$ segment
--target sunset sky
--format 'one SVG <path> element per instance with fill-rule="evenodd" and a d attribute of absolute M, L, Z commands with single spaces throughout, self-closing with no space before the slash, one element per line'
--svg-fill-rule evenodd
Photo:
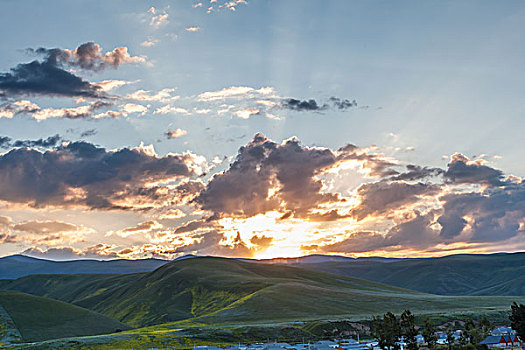
<path fill-rule="evenodd" d="M 95 258 L 174 258 L 187 254 L 264 258 L 320 254 L 409 257 L 438 256 L 459 253 L 513 252 L 525 250 L 525 35 L 525 3 L 521 1 L 268 1 L 264 0 L 98 1 L 6 1 L 0 2 L 0 236 L 0 256 L 19 253 L 54 259 Z"/>

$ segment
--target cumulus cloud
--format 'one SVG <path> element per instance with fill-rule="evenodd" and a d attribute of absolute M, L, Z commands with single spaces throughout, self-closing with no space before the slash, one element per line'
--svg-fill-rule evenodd
<path fill-rule="evenodd" d="M 173 130 L 167 130 L 169 131 L 165 133 L 166 138 L 169 139 L 173 139 L 181 137 L 187 135 L 187 131 L 183 129 L 178 128 Z"/>
<path fill-rule="evenodd" d="M 94 209 L 145 209 L 153 207 L 158 203 L 171 203 L 171 190 L 157 183 L 169 183 L 197 175 L 202 171 L 204 160 L 190 153 L 180 154 L 169 154 L 163 157 L 157 156 L 151 148 L 145 147 L 131 149 L 125 148 L 110 151 L 86 142 L 71 142 L 43 152 L 35 149 L 21 148 L 12 150 L 0 156 L 0 200 L 16 203 L 24 203 L 34 207 L 78 205 Z"/>
<path fill-rule="evenodd" d="M 321 192 L 322 182 L 314 178 L 337 163 L 337 157 L 330 149 L 322 148 L 312 148 L 301 146 L 297 139 L 290 139 L 281 144 L 276 143 L 268 139 L 263 134 L 257 134 L 250 143 L 240 149 L 235 161 L 225 172 L 213 176 L 202 193 L 195 200 L 205 210 L 209 210 L 219 215 L 233 215 L 242 217 L 251 216 L 273 210 L 279 210 L 303 216 L 321 204 L 339 200 L 336 195 Z"/>
<path fill-rule="evenodd" d="M 118 47 L 108 53 L 103 53 L 99 45 L 93 42 L 88 42 L 72 50 L 55 48 L 53 49 L 41 48 L 29 51 L 43 56 L 43 61 L 35 60 L 29 63 L 20 64 L 13 68 L 7 73 L 0 73 L 0 96 L 8 97 L 42 95 L 49 96 L 93 98 L 106 98 L 103 88 L 99 85 L 86 81 L 65 69 L 70 67 L 93 71 L 100 71 L 109 67 L 117 69 L 122 63 L 142 63 L 147 61 L 143 56 L 131 56 L 126 47 Z"/>
<path fill-rule="evenodd" d="M 56 66 L 62 66 L 77 67 L 84 70 L 97 71 L 101 71 L 107 68 L 117 69 L 122 63 L 145 63 L 147 59 L 143 56 L 131 56 L 128 51 L 128 47 L 118 47 L 109 52 L 103 53 L 102 49 L 99 44 L 92 42 L 87 42 L 72 50 L 56 48 L 50 49 L 44 48 L 40 48 L 32 51 L 45 56 L 45 61 L 51 63 Z"/>
<path fill-rule="evenodd" d="M 474 161 L 459 153 L 456 154 L 452 155 L 450 163 L 448 164 L 448 168 L 444 175 L 447 180 L 453 183 L 474 184 L 478 184 L 496 186 L 502 185 L 503 172 L 485 165 L 483 163 L 482 158 Z"/>
<path fill-rule="evenodd" d="M 177 107 L 169 105 L 166 105 L 155 109 L 154 114 L 167 114 L 171 113 L 176 114 L 190 114 L 190 112 L 186 109 L 181 107 Z"/>

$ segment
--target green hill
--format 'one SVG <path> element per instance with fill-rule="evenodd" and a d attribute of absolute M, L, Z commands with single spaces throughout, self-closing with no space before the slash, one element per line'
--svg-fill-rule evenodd
<path fill-rule="evenodd" d="M 296 267 L 248 262 L 222 258 L 193 258 L 169 263 L 152 272 L 127 275 L 44 275 L 30 276 L 12 281 L 4 281 L 2 288 L 13 289 L 62 300 L 93 310 L 133 326 L 143 326 L 183 320 L 190 320 L 207 324 L 240 323 L 258 323 L 315 319 L 353 318 L 362 319 L 388 311 L 400 312 L 407 308 L 420 313 L 468 311 L 484 312 L 488 310 L 507 309 L 515 298 L 505 297 L 452 297 L 431 295 L 359 279 Z"/>
<path fill-rule="evenodd" d="M 422 292 L 444 295 L 484 295 L 525 296 L 525 253 L 515 253 L 511 254 L 473 255 L 455 255 L 438 258 L 403 260 L 390 262 L 372 261 L 344 261 L 313 263 L 296 263 L 292 265 L 311 269 L 353 277 L 357 277 Z"/>
<path fill-rule="evenodd" d="M 112 333 L 119 329 L 122 330 L 130 329 L 130 327 L 124 324 L 92 311 L 80 307 L 55 300 L 12 291 L 0 291 L 0 305 L 8 315 L 24 341 L 39 341 L 58 338 Z"/>

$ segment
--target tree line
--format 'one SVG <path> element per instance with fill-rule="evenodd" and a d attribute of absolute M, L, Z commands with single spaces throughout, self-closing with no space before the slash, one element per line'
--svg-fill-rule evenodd
<path fill-rule="evenodd" d="M 437 327 L 428 316 L 424 319 L 421 327 L 416 327 L 415 317 L 410 310 L 405 310 L 399 317 L 390 312 L 385 313 L 383 316 L 374 316 L 372 323 L 372 335 L 376 338 L 381 349 L 392 350 L 396 350 L 400 349 L 400 342 L 403 341 L 406 345 L 406 350 L 415 350 L 419 348 L 417 340 L 417 336 L 420 332 L 428 348 L 432 350 L 437 347 Z M 486 346 L 480 345 L 481 341 L 490 335 L 493 326 L 487 317 L 483 316 L 480 320 L 476 322 L 470 318 L 466 319 L 458 340 L 454 334 L 455 330 L 450 325 L 445 332 L 448 350 L 457 349 L 486 349 Z M 525 305 L 514 302 L 511 308 L 511 314 L 509 317 L 511 328 L 515 330 L 520 339 L 525 340 Z"/>

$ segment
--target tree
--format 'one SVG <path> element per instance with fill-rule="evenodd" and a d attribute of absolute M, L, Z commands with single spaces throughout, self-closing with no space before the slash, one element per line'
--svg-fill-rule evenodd
<path fill-rule="evenodd" d="M 418 333 L 415 327 L 415 318 L 413 314 L 412 314 L 410 310 L 405 310 L 400 317 L 400 322 L 401 334 L 404 338 L 404 340 L 407 345 L 407 350 L 414 350 L 418 349 L 416 337 Z"/>
<path fill-rule="evenodd" d="M 454 330 L 452 327 L 449 327 L 447 330 L 446 334 L 446 338 L 448 346 L 448 349 L 451 350 L 454 343 L 455 343 Z"/>
<path fill-rule="evenodd" d="M 396 344 L 400 336 L 401 332 L 399 322 L 396 316 L 390 312 L 385 313 L 382 318 L 376 315 L 373 319 L 374 336 L 378 339 L 378 344 L 380 348 L 384 349 L 397 350 L 400 348 L 399 344 Z"/>
<path fill-rule="evenodd" d="M 480 326 L 483 333 L 485 337 L 489 335 L 491 330 L 492 330 L 493 326 L 488 317 L 484 315 L 481 319 L 480 322 Z"/>
<path fill-rule="evenodd" d="M 478 344 L 483 340 L 484 336 L 482 331 L 477 328 L 474 322 L 471 318 L 468 318 L 465 323 L 465 334 L 471 344 Z"/>
<path fill-rule="evenodd" d="M 437 337 L 435 333 L 436 333 L 437 330 L 433 322 L 427 317 L 424 322 L 424 324 L 422 334 L 427 344 L 430 349 L 434 349 L 436 346 Z"/>
<path fill-rule="evenodd" d="M 511 324 L 511 328 L 515 330 L 522 341 L 525 341 L 525 305 L 514 302 L 511 307 L 511 314 L 509 317 Z"/>

